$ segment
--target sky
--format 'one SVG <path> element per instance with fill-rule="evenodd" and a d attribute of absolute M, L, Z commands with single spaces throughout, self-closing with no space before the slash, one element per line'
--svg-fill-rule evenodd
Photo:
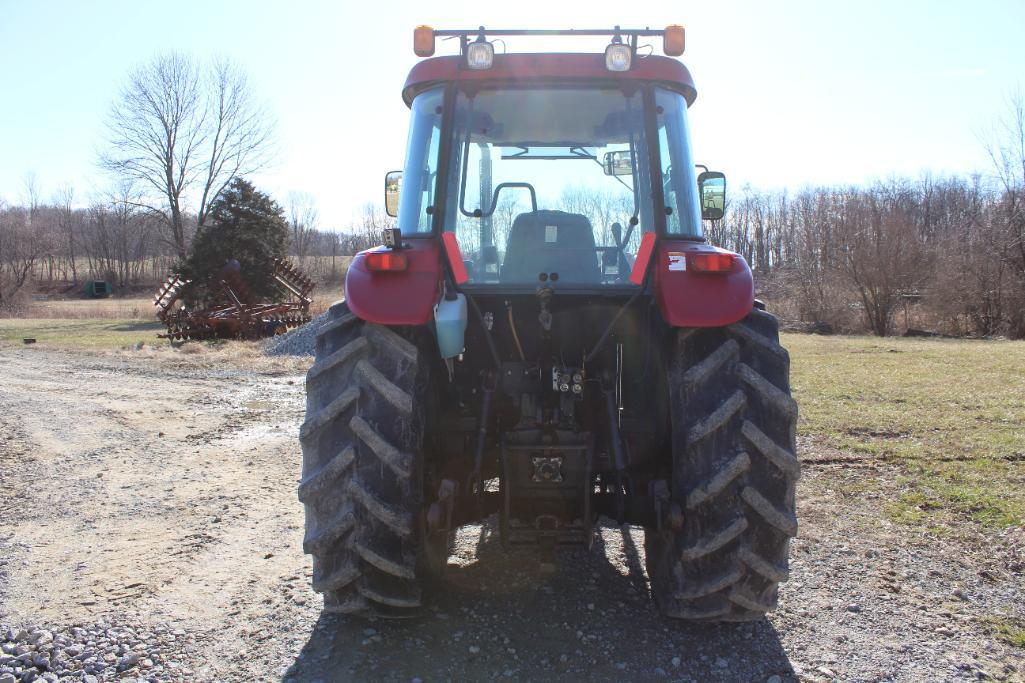
<path fill-rule="evenodd" d="M 696 162 L 726 172 L 731 188 L 794 189 L 810 185 L 872 182 L 894 176 L 965 174 L 990 170 L 981 139 L 1006 109 L 1009 95 L 1025 86 L 1025 1 L 801 1 L 609 2 L 570 3 L 524 0 L 513 2 L 286 2 L 178 0 L 173 4 L 114 0 L 0 0 L 0 197 L 14 204 L 23 199 L 25 173 L 34 173 L 45 199 L 70 184 L 83 205 L 110 183 L 95 163 L 105 137 L 105 120 L 129 71 L 163 52 L 178 50 L 204 60 L 225 55 L 240 64 L 276 121 L 277 154 L 274 165 L 250 179 L 281 202 L 292 191 L 310 192 L 317 203 L 322 229 L 346 229 L 365 202 L 383 203 L 383 173 L 402 166 L 409 114 L 399 95 L 406 75 L 417 60 L 412 51 L 412 30 L 418 23 L 443 28 L 590 28 L 685 25 L 688 46 L 682 59 L 693 74 L 699 95 L 689 114 Z M 600 51 L 605 44 L 581 39 L 509 39 L 507 51 Z M 456 44 L 438 41 L 438 54 L 453 54 Z"/>

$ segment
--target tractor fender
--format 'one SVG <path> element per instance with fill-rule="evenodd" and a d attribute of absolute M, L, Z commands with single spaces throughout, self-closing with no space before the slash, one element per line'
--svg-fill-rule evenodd
<path fill-rule="evenodd" d="M 740 255 L 711 245 L 679 240 L 661 240 L 656 250 L 654 268 L 654 284 L 655 296 L 664 320 L 672 327 L 722 327 L 743 319 L 752 309 L 754 302 L 754 283 L 749 265 Z M 734 255 L 732 270 L 720 273 L 698 272 L 690 266 L 688 255 L 710 252 Z"/>
<path fill-rule="evenodd" d="M 344 288 L 346 301 L 351 312 L 359 318 L 368 322 L 383 325 L 424 325 L 433 319 L 433 308 L 439 296 L 443 275 L 439 246 L 434 240 L 412 239 L 404 243 L 401 253 L 407 256 L 408 265 L 405 270 L 390 272 L 372 272 L 366 266 L 366 255 L 371 252 L 388 250 L 384 246 L 360 252 L 355 256 L 347 271 Z"/>

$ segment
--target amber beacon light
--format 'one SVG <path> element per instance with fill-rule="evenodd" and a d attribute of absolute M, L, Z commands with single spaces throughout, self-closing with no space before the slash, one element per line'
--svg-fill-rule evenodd
<path fill-rule="evenodd" d="M 685 31 L 683 26 L 679 25 L 670 25 L 665 28 L 663 36 L 663 51 L 666 56 L 679 56 L 683 54 L 685 49 Z"/>
<path fill-rule="evenodd" d="M 435 40 L 433 28 L 425 25 L 419 25 L 414 30 L 414 53 L 419 57 L 431 57 L 435 52 Z"/>

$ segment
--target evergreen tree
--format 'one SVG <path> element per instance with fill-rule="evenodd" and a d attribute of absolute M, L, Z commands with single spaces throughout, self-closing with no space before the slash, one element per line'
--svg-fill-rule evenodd
<path fill-rule="evenodd" d="M 256 297 L 273 296 L 276 291 L 271 278 L 275 258 L 287 258 L 288 225 L 282 208 L 267 195 L 257 190 L 245 179 L 236 176 L 211 206 L 206 224 L 200 228 L 193 242 L 188 256 L 180 268 L 182 275 L 195 283 L 194 297 L 200 299 L 207 295 L 205 284 L 227 265 L 237 261 L 243 277 Z"/>

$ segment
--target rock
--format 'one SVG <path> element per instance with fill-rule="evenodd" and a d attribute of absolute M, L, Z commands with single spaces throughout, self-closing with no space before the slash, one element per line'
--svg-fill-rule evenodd
<path fill-rule="evenodd" d="M 480 647 L 475 645 L 471 645 L 468 649 L 471 654 L 478 654 L 480 651 Z"/>
<path fill-rule="evenodd" d="M 677 656 L 674 656 L 671 661 L 672 666 L 675 667 L 679 667 L 681 664 L 681 658 Z"/>
<path fill-rule="evenodd" d="M 627 666 L 626 662 L 619 662 L 614 665 L 616 669 L 621 671 L 625 670 Z"/>
<path fill-rule="evenodd" d="M 6 673 L 1 675 L 0 676 L 0 683 L 16 683 L 16 679 L 14 675 L 10 673 Z"/>
<path fill-rule="evenodd" d="M 728 661 L 721 657 L 717 657 L 715 663 L 717 667 L 722 668 L 728 668 Z"/>
<path fill-rule="evenodd" d="M 856 603 L 852 603 L 847 605 L 846 609 L 848 612 L 857 613 L 861 612 L 861 606 Z"/>
<path fill-rule="evenodd" d="M 775 674 L 771 676 L 766 680 L 766 683 L 782 683 L 782 678 L 778 675 Z"/>
<path fill-rule="evenodd" d="M 120 670 L 125 670 L 134 666 L 141 660 L 140 654 L 132 652 L 123 656 L 118 662 L 117 667 Z"/>
<path fill-rule="evenodd" d="M 303 356 L 304 355 L 313 356 L 315 352 L 316 335 L 321 326 L 328 321 L 329 314 L 325 313 L 314 318 L 306 324 L 273 338 L 268 344 L 264 351 L 266 355 L 274 356 L 287 355 Z"/>

